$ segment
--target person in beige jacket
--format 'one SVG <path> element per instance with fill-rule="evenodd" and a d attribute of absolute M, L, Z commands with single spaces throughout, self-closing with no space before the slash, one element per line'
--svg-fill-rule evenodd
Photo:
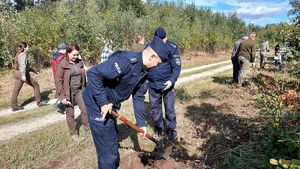
<path fill-rule="evenodd" d="M 29 49 L 28 43 L 22 42 L 18 47 L 14 65 L 15 71 L 14 76 L 15 82 L 11 100 L 12 111 L 17 111 L 23 109 L 23 107 L 19 105 L 18 104 L 18 96 L 21 89 L 24 83 L 25 83 L 33 87 L 36 102 L 39 107 L 47 105 L 46 103 L 41 101 L 40 88 L 38 83 L 32 78 L 30 74 L 30 70 L 31 70 L 29 66 L 27 56 L 27 52 Z"/>
<path fill-rule="evenodd" d="M 69 128 L 69 132 L 73 140 L 78 140 L 78 132 L 76 129 L 76 124 L 74 114 L 74 107 L 77 103 L 81 112 L 81 120 L 85 132 L 89 132 L 89 127 L 85 105 L 82 96 L 82 91 L 86 85 L 86 78 L 83 61 L 78 58 L 79 54 L 79 46 L 76 44 L 70 44 L 67 49 L 64 57 L 58 64 L 56 68 L 56 76 L 55 81 L 57 92 L 57 98 L 61 101 L 65 108 L 66 114 L 66 120 Z"/>

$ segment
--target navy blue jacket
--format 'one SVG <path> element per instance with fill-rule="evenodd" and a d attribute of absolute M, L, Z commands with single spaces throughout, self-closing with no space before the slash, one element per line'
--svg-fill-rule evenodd
<path fill-rule="evenodd" d="M 53 52 L 52 56 L 52 60 L 55 60 L 62 54 L 64 53 L 61 53 L 57 51 L 58 52 Z"/>
<path fill-rule="evenodd" d="M 148 71 L 148 82 L 149 86 L 153 89 L 160 90 L 165 88 L 167 86 L 163 84 L 169 80 L 171 81 L 173 85 L 174 85 L 178 78 L 181 70 L 181 61 L 178 47 L 175 43 L 168 41 L 167 40 L 166 45 L 166 46 L 169 51 L 169 61 L 163 63 L 153 68 Z"/>
<path fill-rule="evenodd" d="M 132 92 L 137 85 L 139 81 L 143 78 L 143 74 L 144 68 L 142 60 L 142 52 L 119 51 L 114 53 L 107 61 L 97 65 L 89 69 L 87 73 L 88 81 L 87 86 L 83 94 L 87 105 L 93 106 L 95 110 L 99 110 L 102 106 L 109 103 L 113 103 L 113 108 L 120 108 L 121 102 L 129 98 Z"/>

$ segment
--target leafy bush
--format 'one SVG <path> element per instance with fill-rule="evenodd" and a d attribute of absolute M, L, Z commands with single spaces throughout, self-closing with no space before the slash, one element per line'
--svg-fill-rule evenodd
<path fill-rule="evenodd" d="M 277 159 L 286 159 L 286 162 L 282 162 L 283 160 L 277 164 L 277 167 L 281 166 L 285 168 L 287 166 L 294 167 L 299 163 L 293 163 L 293 160 L 296 161 L 300 159 L 300 129 L 299 125 L 300 115 L 300 88 L 299 81 L 287 80 L 276 80 L 270 76 L 259 74 L 256 78 L 254 82 L 258 90 L 258 94 L 255 99 L 256 101 L 256 105 L 260 110 L 260 115 L 264 117 L 265 121 L 258 130 L 252 133 L 249 145 L 230 151 L 225 158 L 224 163 L 225 168 L 231 164 L 231 168 L 242 168 L 247 166 L 245 165 L 251 166 L 251 168 L 273 168 L 269 162 L 271 158 L 273 163 Z"/>
<path fill-rule="evenodd" d="M 19 42 L 26 41 L 31 46 L 29 53 L 33 61 L 33 66 L 38 67 L 47 67 L 50 63 L 50 54 L 60 42 L 77 42 L 80 46 L 82 55 L 86 61 L 91 64 L 97 63 L 101 51 L 106 43 L 111 43 L 114 50 L 123 49 L 128 49 L 136 35 L 140 34 L 144 34 L 147 40 L 152 39 L 155 28 L 162 25 L 166 30 L 168 34 L 168 38 L 178 44 L 181 52 L 188 50 L 201 50 L 213 53 L 219 50 L 226 50 L 231 47 L 233 43 L 238 37 L 247 32 L 247 28 L 242 20 L 238 19 L 235 13 L 227 16 L 221 13 L 214 13 L 208 8 L 197 9 L 194 4 L 186 6 L 176 5 L 173 3 L 159 3 L 155 1 L 148 1 L 148 3 L 143 3 L 139 0 L 132 1 L 110 0 L 100 0 L 76 1 L 38 1 L 41 3 L 19 4 L 18 11 L 4 4 L 0 4 L 1 12 L 1 18 L 0 33 L 1 37 L 0 56 L 0 63 L 1 67 L 10 67 L 15 54 L 15 50 Z"/>

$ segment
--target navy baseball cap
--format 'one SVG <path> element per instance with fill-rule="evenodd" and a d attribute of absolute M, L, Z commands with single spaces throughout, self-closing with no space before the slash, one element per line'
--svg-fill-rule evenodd
<path fill-rule="evenodd" d="M 164 62 L 168 61 L 168 57 L 169 51 L 166 46 L 164 42 L 159 37 L 155 36 L 150 43 L 150 47 L 155 51 L 162 61 L 163 62 Z"/>
<path fill-rule="evenodd" d="M 155 30 L 154 35 L 154 36 L 158 36 L 159 38 L 164 39 L 166 37 L 166 33 L 164 29 L 161 27 L 159 27 Z"/>

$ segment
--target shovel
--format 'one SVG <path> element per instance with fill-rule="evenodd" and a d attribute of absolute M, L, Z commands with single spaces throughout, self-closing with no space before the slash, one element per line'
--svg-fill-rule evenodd
<path fill-rule="evenodd" d="M 140 128 L 136 125 L 134 124 L 126 118 L 122 116 L 115 111 L 112 111 L 111 114 L 115 117 L 120 120 L 124 123 L 131 127 L 133 129 L 138 133 L 143 134 L 141 135 L 146 135 L 144 136 L 153 142 L 158 146 L 159 146 L 159 142 L 149 134 L 147 132 L 146 134 L 144 133 L 145 131 Z"/>
<path fill-rule="evenodd" d="M 152 154 L 159 157 L 159 159 L 163 159 L 165 160 L 167 159 L 160 154 L 162 153 L 159 153 L 162 148 L 163 146 L 160 142 L 151 136 L 150 134 L 146 133 L 146 134 L 144 133 L 145 131 L 141 129 L 136 125 L 134 124 L 126 118 L 122 116 L 115 111 L 113 110 L 111 113 L 113 116 L 120 120 L 124 123 L 126 124 L 133 129 L 138 133 L 142 134 L 147 138 L 156 144 L 156 147 L 154 151 L 149 153 L 153 153 Z M 159 152 L 157 152 L 158 150 Z"/>
<path fill-rule="evenodd" d="M 153 152 L 150 152 L 157 156 L 161 158 L 159 159 L 163 159 L 165 160 L 169 157 L 172 152 L 172 147 L 168 146 L 171 144 L 173 146 L 177 147 L 177 149 L 180 149 L 186 152 L 188 150 L 180 145 L 175 144 L 167 139 L 164 139 L 159 141 L 147 133 L 144 136 L 156 144 L 156 146 Z M 144 135 L 144 130 L 140 129 L 137 125 L 134 124 L 126 118 L 122 116 L 115 111 L 113 110 L 111 113 L 113 116 L 120 120 L 124 123 L 131 127 L 133 129 L 138 133 L 140 133 Z M 167 141 L 169 144 L 164 143 Z"/>

